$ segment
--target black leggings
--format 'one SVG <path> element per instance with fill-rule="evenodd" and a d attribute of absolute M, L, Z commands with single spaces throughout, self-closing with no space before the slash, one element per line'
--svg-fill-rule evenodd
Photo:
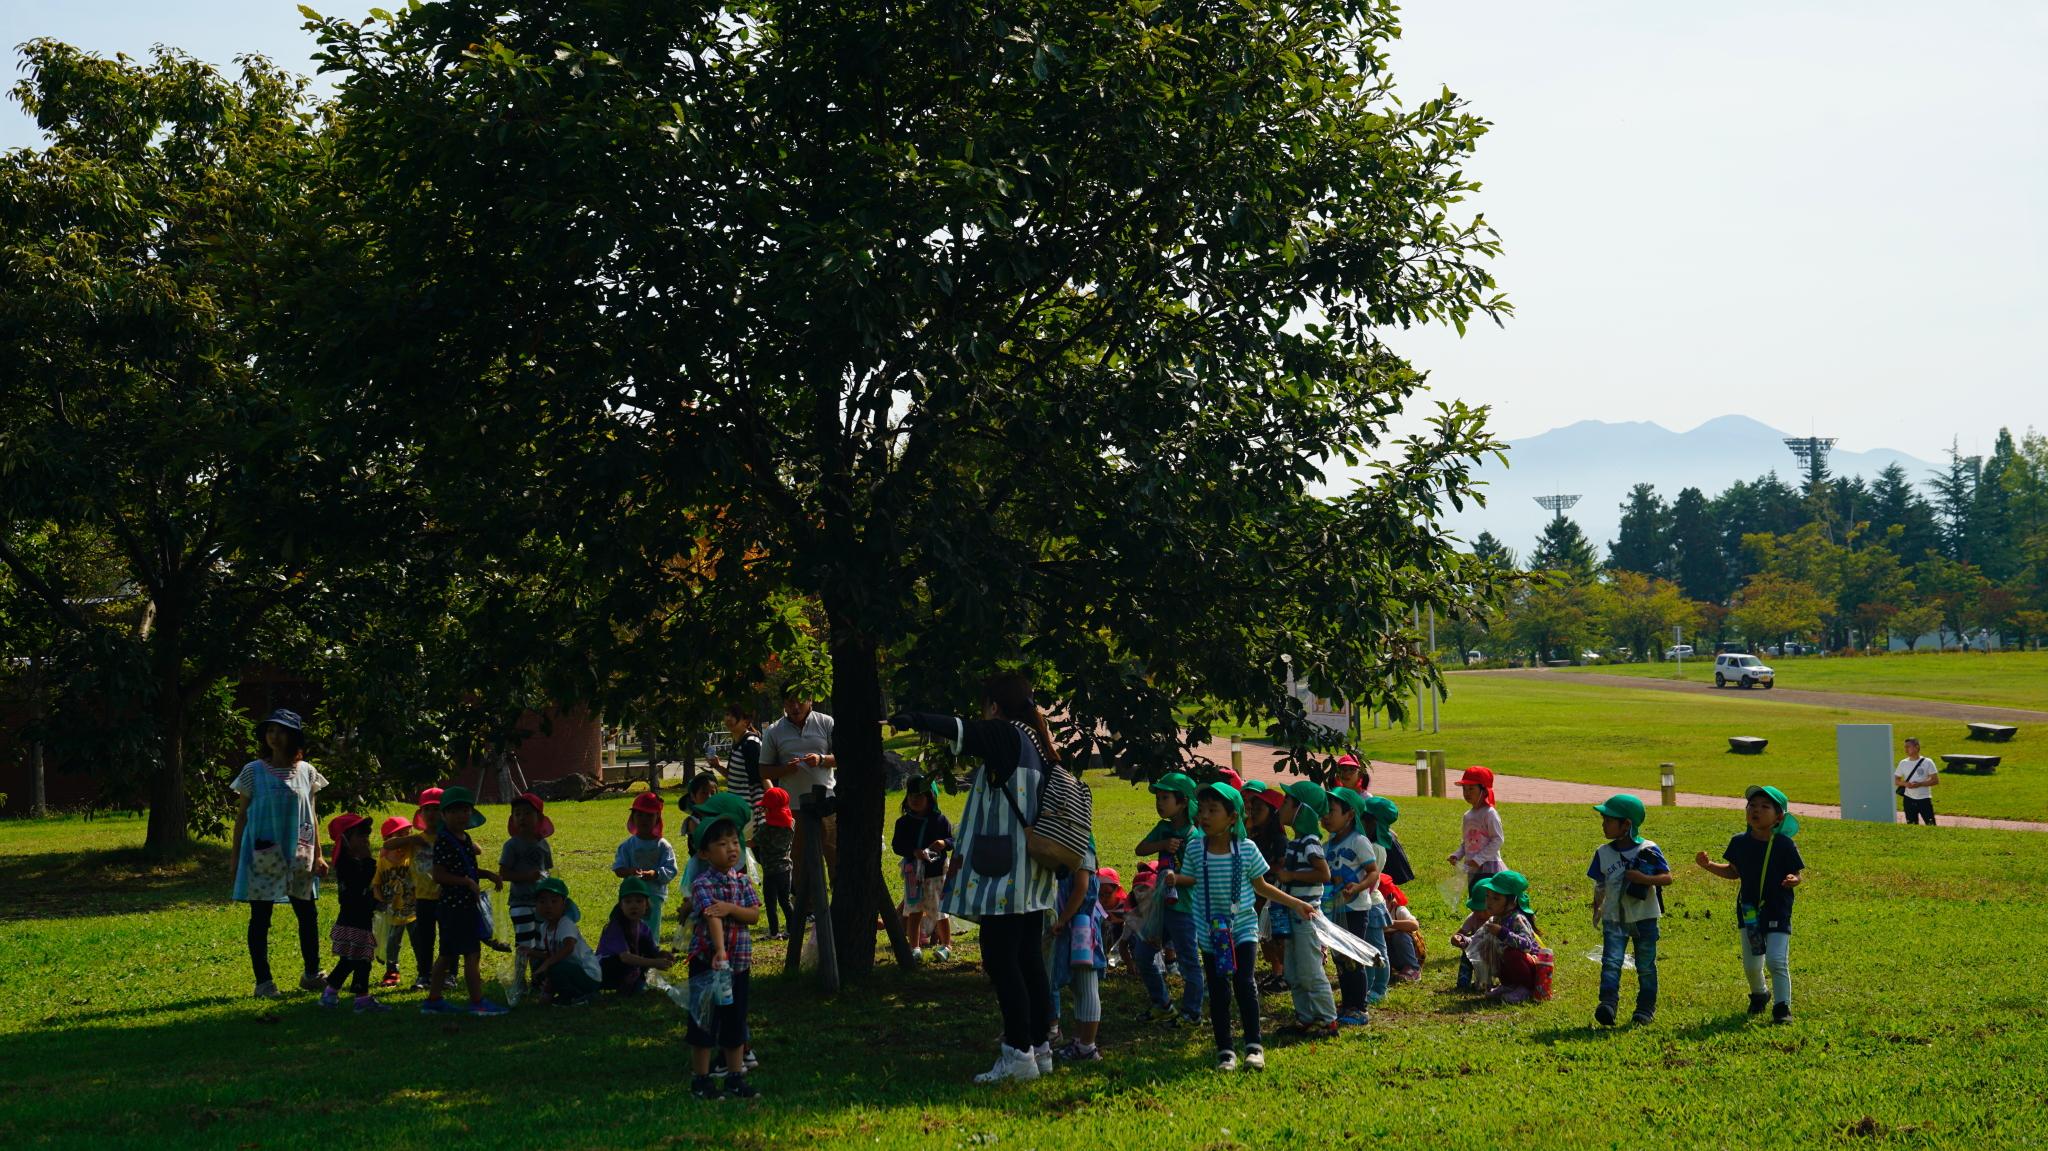
<path fill-rule="evenodd" d="M 269 958 L 269 933 L 275 904 L 267 902 L 250 902 L 251 913 L 247 941 L 256 982 L 260 984 L 273 982 Z M 292 898 L 290 902 L 297 921 L 300 947 L 306 973 L 313 974 L 320 970 L 320 954 L 317 925 L 317 907 L 315 901 Z"/>
<path fill-rule="evenodd" d="M 1004 1027 L 1003 1042 L 1014 1050 L 1028 1051 L 1048 1040 L 1052 1023 L 1052 994 L 1041 950 L 1044 931 L 1044 912 L 986 916 L 980 922 L 982 961 L 996 995 Z"/>
<path fill-rule="evenodd" d="M 338 990 L 346 978 L 353 976 L 352 994 L 360 998 L 368 994 L 368 978 L 372 960 L 367 958 L 359 959 L 342 958 L 337 960 L 335 965 L 327 977 L 327 985 L 330 990 Z"/>
<path fill-rule="evenodd" d="M 415 919 L 408 927 L 418 977 L 423 978 L 430 976 L 434 959 L 436 925 L 438 918 L 439 899 L 417 899 Z"/>
<path fill-rule="evenodd" d="M 1226 977 L 1218 970 L 1217 957 L 1213 952 L 1203 952 L 1204 974 L 1210 1000 L 1212 1022 L 1218 1051 L 1232 1050 L 1229 1014 L 1232 988 L 1235 989 L 1247 1049 L 1261 1046 L 1260 1007 L 1255 968 L 1259 948 L 1255 941 L 1236 942 L 1234 949 L 1234 971 Z"/>
<path fill-rule="evenodd" d="M 784 920 L 794 929 L 794 915 L 791 888 L 792 871 L 766 873 L 764 877 L 764 903 L 768 919 L 770 935 L 780 933 L 777 918 L 778 906 Z"/>
<path fill-rule="evenodd" d="M 1367 1009 L 1367 975 L 1364 967 L 1340 956 L 1336 960 L 1340 1001 L 1339 1008 L 1340 1013 Z M 1339 912 L 1342 918 L 1339 924 L 1353 935 L 1363 939 L 1366 933 L 1367 911 L 1345 909 Z"/>

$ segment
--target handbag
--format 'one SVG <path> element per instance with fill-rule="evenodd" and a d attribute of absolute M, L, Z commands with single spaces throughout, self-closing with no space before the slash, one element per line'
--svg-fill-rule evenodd
<path fill-rule="evenodd" d="M 1390 830 L 1388 834 L 1390 842 L 1387 860 L 1382 870 L 1396 886 L 1404 887 L 1415 879 L 1415 873 L 1402 846 L 1398 835 Z"/>
<path fill-rule="evenodd" d="M 1917 757 L 1909 768 L 1907 781 L 1895 787 L 1895 795 L 1904 799 L 1907 786 L 1913 785 L 1912 775 L 1918 770 L 1921 763 L 1926 762 L 1925 757 Z"/>
<path fill-rule="evenodd" d="M 1035 820 L 1026 821 L 1007 780 L 1000 786 L 1005 799 L 1025 833 L 1026 853 L 1031 860 L 1062 878 L 1078 868 L 1085 858 L 1091 844 L 1092 798 L 1077 778 L 1058 761 L 1041 758 L 1042 775 L 1037 799 Z M 1021 738 L 1031 740 L 1032 732 L 1022 724 L 1016 724 Z"/>

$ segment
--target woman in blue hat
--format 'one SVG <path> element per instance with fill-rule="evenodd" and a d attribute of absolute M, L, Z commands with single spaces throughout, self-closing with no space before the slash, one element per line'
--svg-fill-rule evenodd
<path fill-rule="evenodd" d="M 239 799 L 232 839 L 232 900 L 249 903 L 251 911 L 247 940 L 255 982 L 254 998 L 283 998 L 273 979 L 267 954 L 274 904 L 288 901 L 296 918 L 303 965 L 299 986 L 307 991 L 323 991 L 326 983 L 320 969 L 317 911 L 318 879 L 328 873 L 328 865 L 318 850 L 315 796 L 329 781 L 300 757 L 307 743 L 299 715 L 280 708 L 256 726 L 256 736 L 266 753 L 245 765 L 229 785 Z"/>

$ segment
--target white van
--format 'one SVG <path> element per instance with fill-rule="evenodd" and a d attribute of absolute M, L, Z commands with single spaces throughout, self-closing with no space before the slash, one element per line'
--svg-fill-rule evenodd
<path fill-rule="evenodd" d="M 1715 657 L 1714 683 L 1717 688 L 1724 688 L 1732 681 L 1744 689 L 1757 685 L 1769 690 L 1774 684 L 1775 674 L 1772 668 L 1761 663 L 1755 656 L 1743 653 L 1722 653 Z"/>

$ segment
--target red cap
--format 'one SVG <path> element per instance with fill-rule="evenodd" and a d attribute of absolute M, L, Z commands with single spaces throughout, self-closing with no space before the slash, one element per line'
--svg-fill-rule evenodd
<path fill-rule="evenodd" d="M 369 823 L 368 817 L 353 813 L 343 813 L 334 817 L 328 824 L 329 836 L 338 842 L 356 826 Z"/>
<path fill-rule="evenodd" d="M 786 791 L 779 787 L 769 787 L 763 791 L 761 803 L 764 822 L 769 826 L 784 828 L 793 827 L 793 815 L 790 810 L 789 797 Z"/>
<path fill-rule="evenodd" d="M 420 793 L 412 822 L 415 829 L 424 830 L 426 825 L 423 815 L 424 809 L 430 806 L 439 809 L 444 789 L 437 787 L 425 789 Z"/>
<path fill-rule="evenodd" d="M 531 805 L 538 816 L 538 836 L 546 840 L 554 834 L 555 828 L 550 819 L 544 815 L 545 807 L 544 801 L 536 795 L 529 793 L 523 793 L 512 800 L 513 808 L 522 803 Z M 511 816 L 508 812 L 507 836 L 517 836 L 517 832 Z"/>
<path fill-rule="evenodd" d="M 402 817 L 394 816 L 386 819 L 379 829 L 381 838 L 389 839 L 408 834 L 414 830 L 414 825 Z"/>
<path fill-rule="evenodd" d="M 664 800 L 657 794 L 650 791 L 641 794 L 634 799 L 631 806 L 631 812 L 647 812 L 655 815 L 654 837 L 660 838 L 664 833 L 664 822 L 661 816 L 664 806 Z M 628 831 L 638 832 L 633 816 L 630 812 L 626 824 Z"/>
<path fill-rule="evenodd" d="M 1362 764 L 1354 755 L 1347 753 L 1339 758 L 1336 762 L 1340 766 L 1350 766 L 1362 769 Z"/>
<path fill-rule="evenodd" d="M 1480 786 L 1486 789 L 1485 801 L 1487 806 L 1494 806 L 1495 802 L 1494 785 L 1495 781 L 1494 774 L 1488 769 L 1482 766 L 1473 766 L 1467 768 L 1457 782 L 1456 786 Z"/>
<path fill-rule="evenodd" d="M 1263 790 L 1255 791 L 1250 793 L 1254 798 L 1269 805 L 1276 812 L 1280 809 L 1286 797 L 1284 792 L 1276 788 L 1268 788 Z"/>
<path fill-rule="evenodd" d="M 1404 907 L 1408 906 L 1409 902 L 1403 891 L 1382 871 L 1378 880 L 1378 889 L 1385 899 L 1397 906 Z"/>
<path fill-rule="evenodd" d="M 1121 886 L 1120 876 L 1116 869 L 1108 867 L 1098 868 L 1097 874 L 1099 885 L 1106 887 L 1117 887 Z"/>

